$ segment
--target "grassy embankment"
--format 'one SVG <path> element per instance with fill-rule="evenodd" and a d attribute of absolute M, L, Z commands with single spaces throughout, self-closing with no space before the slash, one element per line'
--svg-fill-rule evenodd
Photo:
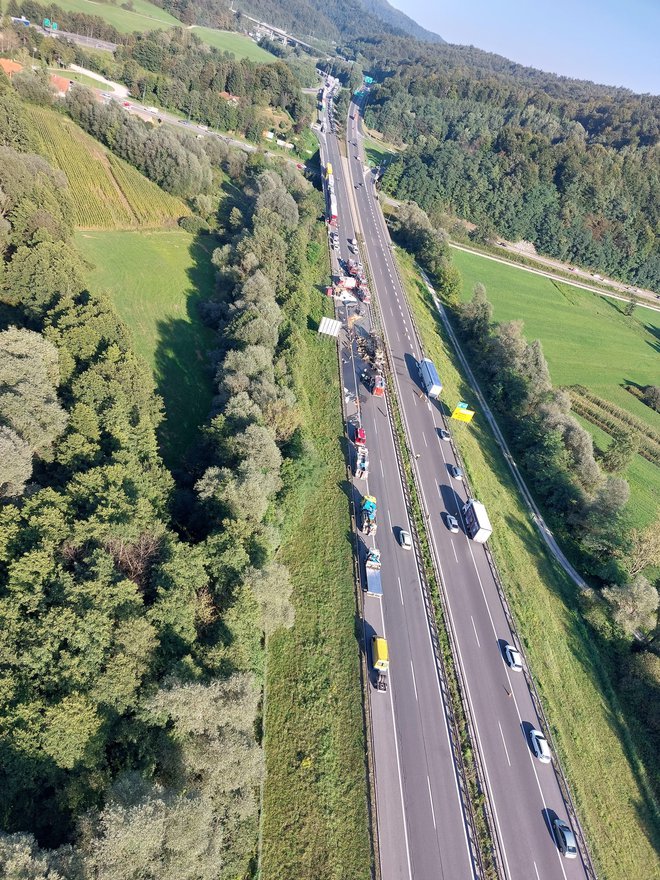
<path fill-rule="evenodd" d="M 120 33 L 145 32 L 159 29 L 182 28 L 187 27 L 171 14 L 146 0 L 132 0 L 133 9 L 129 10 L 107 2 L 95 2 L 95 0 L 58 0 L 56 5 L 68 12 L 78 12 L 99 17 L 117 29 Z M 260 62 L 270 62 L 275 60 L 274 56 L 257 45 L 248 37 L 243 34 L 196 26 L 194 30 L 203 42 L 210 46 L 232 53 L 237 58 L 245 58 Z"/>
<path fill-rule="evenodd" d="M 74 82 L 78 83 L 86 87 L 100 91 L 109 91 L 107 87 L 101 82 L 87 75 L 72 70 L 59 68 L 48 68 L 49 74 L 56 75 Z"/>
<path fill-rule="evenodd" d="M 495 321 L 505 321 L 519 318 L 524 321 L 526 338 L 541 340 L 554 386 L 581 384 L 602 398 L 626 410 L 660 432 L 660 416 L 627 391 L 622 385 L 634 383 L 641 386 L 658 383 L 658 340 L 660 336 L 660 313 L 639 307 L 630 318 L 623 314 L 625 303 L 592 294 L 473 254 L 453 250 L 453 258 L 463 277 L 463 298 L 468 299 L 476 282 L 482 282 L 493 305 Z M 660 509 L 660 468 L 637 454 L 624 474 L 631 486 L 630 518 L 637 525 L 644 525 L 656 518 Z M 609 435 L 583 420 L 600 450 L 606 448 L 610 441 Z"/>
<path fill-rule="evenodd" d="M 68 12 L 76 12 L 101 17 L 123 34 L 135 31 L 143 32 L 160 28 L 183 27 L 182 23 L 169 13 L 146 0 L 132 0 L 133 10 L 123 9 L 120 4 L 115 5 L 105 2 L 95 2 L 95 0 L 57 0 L 57 6 Z"/>
<path fill-rule="evenodd" d="M 400 150 L 393 145 L 383 141 L 380 141 L 368 135 L 364 135 L 364 140 L 365 156 L 368 165 L 372 167 L 379 165 L 383 162 L 387 163 L 393 159 Z"/>
<path fill-rule="evenodd" d="M 175 226 L 177 219 L 191 212 L 183 202 L 163 191 L 134 168 L 113 154 L 69 119 L 52 110 L 30 105 L 29 111 L 42 140 L 44 153 L 54 166 L 63 171 L 68 181 L 74 209 L 74 222 L 77 227 L 91 229 L 152 228 Z"/>
<path fill-rule="evenodd" d="M 370 855 L 367 822 L 359 660 L 355 631 L 355 610 L 348 503 L 342 488 L 346 475 L 340 439 L 343 434 L 335 342 L 301 323 L 299 356 L 296 369 L 296 382 L 307 447 L 301 464 L 295 467 L 296 488 L 284 512 L 285 543 L 280 558 L 288 565 L 294 585 L 295 627 L 276 634 L 269 643 L 265 726 L 267 775 L 264 794 L 262 880 L 366 880 L 370 875 Z M 310 325 L 315 326 L 324 312 L 324 302 L 315 287 L 311 292 Z"/>
<path fill-rule="evenodd" d="M 75 241 L 82 254 L 93 266 L 89 275 L 89 288 L 109 295 L 122 318 L 132 331 L 135 351 L 152 366 L 158 391 L 164 401 L 166 418 L 158 430 L 161 451 L 167 465 L 176 469 L 200 426 L 206 421 L 211 403 L 211 384 L 208 369 L 208 352 L 212 345 L 212 333 L 201 324 L 197 312 L 197 300 L 210 295 L 214 286 L 214 271 L 203 245 L 181 230 L 145 232 L 130 231 L 78 232 Z"/>
<path fill-rule="evenodd" d="M 552 727 L 552 731 L 601 875 L 609 880 L 628 880 L 632 877 L 658 878 L 659 872 L 656 848 L 659 839 L 657 805 L 650 794 L 647 776 L 635 753 L 628 726 L 635 721 L 625 718 L 608 681 L 608 658 L 599 653 L 577 609 L 576 588 L 549 557 L 514 485 L 502 455 L 484 420 L 477 417 L 471 426 L 455 423 L 453 433 L 478 496 L 487 506 L 495 527 L 491 542 L 528 657 Z M 454 352 L 435 316 L 434 306 L 409 257 L 397 251 L 399 263 L 426 352 L 437 362 L 444 384 L 443 396 L 448 406 L 472 397 L 469 385 L 456 365 Z"/>
<path fill-rule="evenodd" d="M 244 58 L 257 62 L 266 63 L 275 61 L 275 56 L 263 49 L 248 37 L 243 34 L 200 26 L 194 26 L 192 29 L 193 33 L 197 34 L 203 42 L 224 52 L 231 52 L 237 59 Z"/>

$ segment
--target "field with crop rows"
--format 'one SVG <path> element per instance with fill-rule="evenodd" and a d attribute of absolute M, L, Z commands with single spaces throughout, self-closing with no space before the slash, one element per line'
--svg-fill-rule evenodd
<path fill-rule="evenodd" d="M 49 109 L 32 106 L 28 108 L 42 139 L 44 153 L 67 177 L 74 207 L 74 222 L 79 228 L 96 229 L 114 229 L 174 226 L 178 218 L 190 212 L 183 202 L 164 192 L 135 169 L 112 154 L 69 119 Z"/>

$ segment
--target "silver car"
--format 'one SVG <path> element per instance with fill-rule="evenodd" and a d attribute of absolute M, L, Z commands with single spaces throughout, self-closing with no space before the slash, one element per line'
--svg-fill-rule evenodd
<path fill-rule="evenodd" d="M 399 542 L 402 548 L 408 550 L 412 550 L 412 539 L 410 533 L 402 529 L 401 529 L 399 533 Z"/>
<path fill-rule="evenodd" d="M 552 821 L 553 832 L 558 848 L 562 854 L 567 858 L 577 858 L 577 847 L 574 835 L 569 825 L 558 817 Z"/>
<path fill-rule="evenodd" d="M 532 728 L 529 733 L 530 744 L 533 752 L 540 762 L 545 763 L 550 763 L 552 759 L 550 748 L 547 740 L 542 732 L 536 728 Z"/>
<path fill-rule="evenodd" d="M 457 518 L 447 512 L 445 515 L 446 523 L 447 527 L 451 533 L 458 533 L 459 529 Z"/>

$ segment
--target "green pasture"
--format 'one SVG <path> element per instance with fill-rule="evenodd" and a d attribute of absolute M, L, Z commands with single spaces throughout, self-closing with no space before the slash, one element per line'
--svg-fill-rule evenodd
<path fill-rule="evenodd" d="M 197 311 L 198 301 L 214 289 L 214 271 L 210 261 L 211 240 L 197 239 L 182 231 L 83 231 L 76 233 L 76 243 L 83 255 L 92 265 L 89 276 L 91 290 L 108 293 L 122 318 L 132 331 L 135 350 L 152 366 L 159 394 L 163 397 L 166 418 L 159 429 L 161 451 L 168 466 L 176 468 L 186 450 L 196 438 L 198 427 L 207 419 L 211 403 L 212 379 L 208 364 L 208 354 L 213 342 L 213 335 L 200 321 Z"/>
<path fill-rule="evenodd" d="M 596 294 L 464 251 L 453 249 L 452 256 L 463 278 L 463 299 L 470 298 L 475 283 L 482 282 L 493 305 L 495 321 L 523 320 L 527 339 L 541 339 L 554 386 L 582 384 L 602 398 L 627 410 L 660 432 L 660 416 L 624 389 L 625 384 L 643 385 L 660 383 L 660 312 L 638 306 L 630 318 L 622 313 L 627 303 Z M 660 469 L 638 456 L 624 475 L 630 480 L 632 495 L 631 514 L 641 525 L 656 516 L 660 505 Z M 603 434 L 589 423 L 588 428 L 601 448 L 607 445 Z"/>

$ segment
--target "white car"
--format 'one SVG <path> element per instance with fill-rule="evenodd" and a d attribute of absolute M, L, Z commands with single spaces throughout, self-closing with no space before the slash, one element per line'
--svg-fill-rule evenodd
<path fill-rule="evenodd" d="M 506 661 L 508 665 L 513 671 L 517 671 L 519 672 L 523 670 L 522 657 L 516 648 L 509 643 L 505 643 L 503 650 Z"/>
<path fill-rule="evenodd" d="M 530 744 L 533 752 L 540 762 L 545 763 L 551 763 L 552 757 L 550 748 L 547 740 L 542 732 L 536 728 L 532 728 L 529 733 Z"/>
<path fill-rule="evenodd" d="M 399 542 L 402 548 L 408 550 L 412 550 L 412 539 L 410 533 L 402 529 L 399 533 Z"/>

